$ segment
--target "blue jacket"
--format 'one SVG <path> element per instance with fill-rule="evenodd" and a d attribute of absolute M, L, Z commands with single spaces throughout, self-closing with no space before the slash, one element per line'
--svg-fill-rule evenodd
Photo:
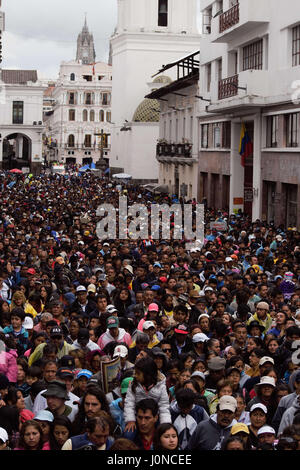
<path fill-rule="evenodd" d="M 115 421 L 120 427 L 123 433 L 125 428 L 124 411 L 124 410 L 120 408 L 119 403 L 122 402 L 122 398 L 118 398 L 118 399 L 112 401 L 109 406 L 111 414 Z"/>
<path fill-rule="evenodd" d="M 86 446 L 90 446 L 95 449 L 95 444 L 90 441 L 86 432 L 83 434 L 71 437 L 72 445 L 72 450 L 79 450 L 83 447 Z M 113 444 L 114 440 L 112 437 L 108 437 L 108 439 L 106 443 L 106 449 L 104 450 L 108 450 L 111 446 Z"/>

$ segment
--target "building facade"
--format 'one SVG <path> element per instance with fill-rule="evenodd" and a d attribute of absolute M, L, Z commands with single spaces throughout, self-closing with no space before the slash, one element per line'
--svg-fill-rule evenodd
<path fill-rule="evenodd" d="M 44 131 L 43 118 L 43 94 L 45 89 L 38 80 L 37 70 L 11 70 L 1 69 L 1 80 L 2 84 L 0 98 L 0 132 L 1 136 L 0 155 L 0 164 L 2 168 L 8 170 L 16 168 L 21 169 L 28 172 L 39 173 L 43 164 L 42 149 L 42 136 Z"/>
<path fill-rule="evenodd" d="M 51 98 L 54 109 L 46 118 L 48 147 L 47 156 L 48 161 L 57 161 L 61 163 L 81 165 L 96 163 L 102 154 L 107 163 L 110 155 L 111 123 L 111 100 L 112 78 L 112 67 L 102 62 L 95 62 L 94 46 L 92 38 L 85 23 L 84 27 L 78 38 L 76 61 L 62 62 L 60 68 L 59 77 L 54 88 L 51 92 Z"/>
<path fill-rule="evenodd" d="M 209 206 L 229 208 L 230 212 L 244 211 L 252 217 L 289 226 L 300 226 L 300 102 L 299 98 L 300 56 L 300 2 L 290 0 L 288 7 L 282 0 L 243 0 L 239 2 L 234 0 L 201 0 L 201 7 L 203 22 L 203 34 L 200 41 L 200 67 L 199 92 L 208 102 L 200 102 L 199 123 L 199 199 L 206 196 Z M 239 145 L 246 131 L 246 147 Z"/>
<path fill-rule="evenodd" d="M 197 0 L 188 0 L 184 2 L 180 0 L 118 0 L 118 23 L 114 34 L 111 39 L 112 64 L 113 68 L 112 119 L 114 123 L 113 127 L 111 161 L 111 167 L 131 174 L 135 180 L 157 180 L 159 168 L 156 159 L 156 146 L 159 135 L 159 126 L 152 123 L 148 126 L 144 125 L 135 125 L 133 118 L 137 109 L 151 89 L 152 76 L 166 64 L 179 59 L 194 51 L 199 49 L 199 36 L 197 24 Z M 124 126 L 132 128 L 126 132 L 123 132 Z M 142 128 L 144 137 L 141 137 L 139 128 Z M 138 140 L 144 145 L 137 145 Z M 172 80 L 177 77 L 170 75 Z M 125 145 L 130 140 L 130 145 Z"/>

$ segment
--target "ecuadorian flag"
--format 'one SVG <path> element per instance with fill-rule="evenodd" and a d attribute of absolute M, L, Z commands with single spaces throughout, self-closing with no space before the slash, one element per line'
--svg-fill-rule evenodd
<path fill-rule="evenodd" d="M 253 144 L 249 135 L 246 129 L 246 127 L 244 123 L 242 123 L 242 127 L 241 131 L 240 142 L 239 153 L 241 157 L 241 164 L 244 168 L 245 166 L 245 158 L 253 154 Z"/>

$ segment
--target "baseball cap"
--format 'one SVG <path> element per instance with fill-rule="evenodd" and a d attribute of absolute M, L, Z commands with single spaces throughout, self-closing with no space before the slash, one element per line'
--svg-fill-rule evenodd
<path fill-rule="evenodd" d="M 198 377 L 202 379 L 204 381 L 206 381 L 206 378 L 203 372 L 199 371 L 196 371 L 192 373 L 191 378 L 194 377 Z"/>
<path fill-rule="evenodd" d="M 236 411 L 237 406 L 237 402 L 235 398 L 231 396 L 227 395 L 225 395 L 220 398 L 218 406 L 220 411 L 224 410 L 228 410 L 234 412 Z"/>
<path fill-rule="evenodd" d="M 259 366 L 263 365 L 268 362 L 272 363 L 274 366 L 274 362 L 273 358 L 266 356 L 265 356 L 261 358 L 259 362 Z"/>
<path fill-rule="evenodd" d="M 101 274 L 100 274 L 98 279 L 100 280 L 98 281 L 102 281 L 106 280 L 106 275 L 107 274 L 103 273 Z"/>
<path fill-rule="evenodd" d="M 151 328 L 155 328 L 155 326 L 153 322 L 151 321 L 145 321 L 143 324 L 143 330 L 147 330 Z"/>
<path fill-rule="evenodd" d="M 151 303 L 148 308 L 148 312 L 151 311 L 153 311 L 158 312 L 159 310 L 159 308 L 157 304 L 155 303 Z"/>
<path fill-rule="evenodd" d="M 77 379 L 81 377 L 87 377 L 85 378 L 90 379 L 92 377 L 93 373 L 90 371 L 86 369 L 83 369 L 79 371 L 76 377 Z"/>
<path fill-rule="evenodd" d="M 53 326 L 50 331 L 50 337 L 59 336 L 63 336 L 63 330 L 58 326 Z"/>
<path fill-rule="evenodd" d="M 244 423 L 237 423 L 233 425 L 231 429 L 231 435 L 234 435 L 240 432 L 243 432 L 247 434 L 250 434 L 248 426 Z"/>
<path fill-rule="evenodd" d="M 78 341 L 81 340 L 89 339 L 89 330 L 86 328 L 80 328 L 78 333 L 77 338 Z"/>
<path fill-rule="evenodd" d="M 4 428 L 0 427 L 0 440 L 4 443 L 9 440 L 9 438 L 7 432 Z"/>
<path fill-rule="evenodd" d="M 61 265 L 65 263 L 63 258 L 62 256 L 58 256 L 57 258 L 56 256 L 55 262 Z"/>
<path fill-rule="evenodd" d="M 258 308 L 263 309 L 269 311 L 269 304 L 266 302 L 258 302 L 257 307 L 256 305 L 257 310 Z"/>
<path fill-rule="evenodd" d="M 257 435 L 258 436 L 264 434 L 273 434 L 275 435 L 276 433 L 274 429 L 270 426 L 263 426 L 258 430 Z"/>
<path fill-rule="evenodd" d="M 256 384 L 256 387 L 265 385 L 269 385 L 275 388 L 276 385 L 274 377 L 264 376 L 260 378 L 260 382 Z"/>
<path fill-rule="evenodd" d="M 114 316 L 110 316 L 107 320 L 107 328 L 114 328 L 119 326 L 119 320 L 118 318 Z"/>
<path fill-rule="evenodd" d="M 192 339 L 193 343 L 204 342 L 210 339 L 203 333 L 198 333 L 194 335 Z"/>
<path fill-rule="evenodd" d="M 127 346 L 119 345 L 114 349 L 113 357 L 123 357 L 123 358 L 127 356 L 128 354 L 128 349 L 125 347 Z"/>
<path fill-rule="evenodd" d="M 96 293 L 96 286 L 93 284 L 89 284 L 87 290 L 87 292 L 91 292 Z"/>
<path fill-rule="evenodd" d="M 106 312 L 110 314 L 110 315 L 115 312 L 118 312 L 116 308 L 113 304 L 109 304 L 106 308 Z"/>
<path fill-rule="evenodd" d="M 41 421 L 45 421 L 52 422 L 54 421 L 54 417 L 52 413 L 50 411 L 46 410 L 41 410 L 34 416 L 34 420 Z"/>
<path fill-rule="evenodd" d="M 264 404 L 260 403 L 255 403 L 257 404 L 252 405 L 250 409 L 250 413 L 251 413 L 256 409 L 260 409 L 266 414 L 268 413 L 267 408 Z"/>
<path fill-rule="evenodd" d="M 153 265 L 153 267 L 157 267 L 162 268 L 162 266 L 159 262 L 155 262 Z"/>
<path fill-rule="evenodd" d="M 81 292 L 87 292 L 87 289 L 84 287 L 86 286 L 80 285 L 76 288 L 76 293 Z"/>
<path fill-rule="evenodd" d="M 75 368 L 75 361 L 74 357 L 69 355 L 66 355 L 62 357 L 59 362 L 61 369 L 62 367 L 64 368 L 71 369 L 71 370 Z"/>
<path fill-rule="evenodd" d="M 29 268 L 27 271 L 28 274 L 32 274 L 32 275 L 36 274 L 36 270 L 33 268 Z"/>
<path fill-rule="evenodd" d="M 187 335 L 189 333 L 188 328 L 187 326 L 183 324 L 179 324 L 174 330 L 175 333 Z"/>
<path fill-rule="evenodd" d="M 57 377 L 62 378 L 60 379 L 71 377 L 69 378 L 74 378 L 74 375 L 72 370 L 68 368 L 64 367 L 62 367 L 58 369 L 56 375 Z"/>
<path fill-rule="evenodd" d="M 127 393 L 127 391 L 129 387 L 129 386 L 132 382 L 133 381 L 133 377 L 128 377 L 124 379 L 123 379 L 121 383 L 121 394 L 123 394 Z"/>

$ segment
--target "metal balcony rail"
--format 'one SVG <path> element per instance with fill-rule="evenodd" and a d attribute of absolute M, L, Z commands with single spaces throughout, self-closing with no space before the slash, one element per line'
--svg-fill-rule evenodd
<path fill-rule="evenodd" d="M 233 76 L 225 79 L 223 79 L 219 81 L 218 92 L 218 99 L 220 100 L 235 96 L 238 94 L 238 88 L 239 78 L 238 74 Z"/>
<path fill-rule="evenodd" d="M 239 3 L 238 3 L 222 14 L 220 15 L 219 24 L 219 33 L 222 33 L 233 26 L 239 23 Z"/>

